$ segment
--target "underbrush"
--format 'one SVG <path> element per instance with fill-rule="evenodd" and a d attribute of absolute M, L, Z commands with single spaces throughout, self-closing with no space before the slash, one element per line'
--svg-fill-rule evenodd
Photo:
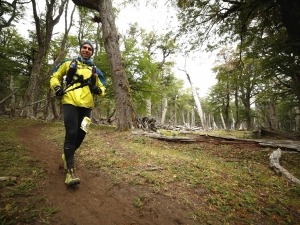
<path fill-rule="evenodd" d="M 186 144 L 161 141 L 129 132 L 116 132 L 114 127 L 92 125 L 76 157 L 80 164 L 91 172 L 103 171 L 114 180 L 115 185 L 128 185 L 141 191 L 132 200 L 132 204 L 139 209 L 145 210 L 153 198 L 160 199 L 170 198 L 174 203 L 185 208 L 189 217 L 194 219 L 196 224 L 297 224 L 300 220 L 300 187 L 293 184 L 269 168 L 269 155 L 275 149 L 258 147 L 250 144 L 214 144 L 207 142 L 200 142 Z M 44 178 L 43 167 L 28 154 L 28 150 L 21 145 L 17 135 L 17 130 L 38 122 L 31 120 L 17 120 L 1 119 L 0 138 L 0 177 L 8 177 L 13 179 L 0 182 L 1 199 L 0 204 L 0 224 L 32 224 L 34 220 L 46 223 L 57 208 L 47 205 L 47 199 L 36 194 Z M 41 132 L 49 141 L 54 142 L 61 147 L 64 139 L 64 132 L 61 123 L 45 123 L 45 127 Z M 296 176 L 300 175 L 300 158 L 299 153 L 283 153 L 281 164 Z"/>
<path fill-rule="evenodd" d="M 139 190 L 144 190 L 143 194 L 137 195 L 132 204 L 141 209 L 146 208 L 153 197 L 162 196 L 172 199 L 189 209 L 188 215 L 198 223 L 205 221 L 205 224 L 295 224 L 300 218 L 300 188 L 289 182 L 284 178 L 274 173 L 269 167 L 269 155 L 275 149 L 265 148 L 260 148 L 252 144 L 236 145 L 238 144 L 218 145 L 207 143 L 200 143 L 184 144 L 160 141 L 140 135 L 136 135 L 130 132 L 115 132 L 114 127 L 93 126 L 91 130 L 78 153 L 78 159 L 91 171 L 103 170 L 114 179 L 116 185 L 128 184 L 134 187 L 140 187 Z M 297 153 L 282 159 L 285 164 L 292 164 L 294 173 L 299 174 L 300 157 Z M 56 132 L 49 129 L 49 133 Z M 247 138 L 248 134 L 242 134 Z"/>
<path fill-rule="evenodd" d="M 32 224 L 36 221 L 43 223 L 48 223 L 48 219 L 57 209 L 47 205 L 47 200 L 42 196 L 37 194 L 37 190 L 41 184 L 43 179 L 43 168 L 41 168 L 39 164 L 29 153 L 28 149 L 21 145 L 17 133 L 22 127 L 29 126 L 37 122 L 32 120 L 15 119 L 10 119 L 0 118 L 1 127 L 0 128 L 0 183 L 0 224 L 3 225 L 28 224 Z"/>

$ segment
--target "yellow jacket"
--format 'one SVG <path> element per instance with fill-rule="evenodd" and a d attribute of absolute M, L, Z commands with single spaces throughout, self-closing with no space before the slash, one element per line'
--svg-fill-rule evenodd
<path fill-rule="evenodd" d="M 72 89 L 77 87 L 81 85 L 81 82 L 75 82 L 74 84 L 67 87 L 66 92 L 62 97 L 62 104 L 70 104 L 77 107 L 94 108 L 94 103 L 93 94 L 92 94 L 88 85 L 72 90 Z M 63 78 L 67 73 L 72 60 L 68 60 L 59 65 L 55 70 L 50 79 L 50 86 L 53 91 L 56 86 L 63 86 Z M 76 75 L 81 76 L 82 74 L 84 80 L 91 78 L 92 74 L 92 67 L 91 63 L 84 63 L 78 60 L 77 61 L 77 70 Z M 102 91 L 101 95 L 104 96 L 105 92 L 105 88 L 103 83 L 100 80 L 98 76 L 96 76 L 96 84 Z M 78 79 L 78 77 L 74 75 L 73 80 Z"/>

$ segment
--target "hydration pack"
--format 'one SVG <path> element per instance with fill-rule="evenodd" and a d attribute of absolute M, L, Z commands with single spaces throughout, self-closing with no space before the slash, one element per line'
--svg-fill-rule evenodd
<path fill-rule="evenodd" d="M 106 86 L 106 80 L 101 70 L 98 69 L 92 62 L 93 61 L 89 61 L 83 62 L 86 64 L 92 67 L 92 76 L 89 78 L 85 80 L 83 80 L 82 76 L 77 75 L 77 66 L 78 62 L 82 62 L 82 60 L 79 56 L 78 58 L 73 58 L 71 62 L 68 70 L 66 75 L 63 77 L 62 84 L 64 88 L 65 88 L 71 84 L 79 82 L 84 86 L 88 84 L 95 84 L 97 75 L 103 85 Z M 58 65 L 56 66 L 53 72 L 56 72 L 61 65 L 67 61 L 71 60 L 69 59 L 67 59 L 63 61 Z"/>
<path fill-rule="evenodd" d="M 66 85 L 68 85 L 73 81 L 74 77 L 75 75 L 76 77 L 77 67 L 77 60 L 75 59 L 74 58 L 70 64 L 69 69 L 66 76 Z"/>

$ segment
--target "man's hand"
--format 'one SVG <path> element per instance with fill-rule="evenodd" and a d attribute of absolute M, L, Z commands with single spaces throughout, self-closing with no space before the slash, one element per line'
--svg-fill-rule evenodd
<path fill-rule="evenodd" d="M 92 87 L 96 85 L 96 77 L 97 75 L 96 74 L 92 74 L 91 79 L 90 77 L 91 83 L 91 85 Z"/>
<path fill-rule="evenodd" d="M 57 96 L 63 96 L 65 93 L 62 87 L 60 86 L 55 86 L 57 87 L 54 87 L 56 97 Z"/>
<path fill-rule="evenodd" d="M 103 92 L 102 91 L 98 86 L 92 86 L 91 88 L 91 92 L 94 94 L 99 95 Z"/>

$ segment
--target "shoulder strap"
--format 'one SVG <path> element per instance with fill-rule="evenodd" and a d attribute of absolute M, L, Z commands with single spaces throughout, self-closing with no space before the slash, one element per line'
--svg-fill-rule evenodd
<path fill-rule="evenodd" d="M 70 64 L 69 68 L 66 75 L 66 81 L 67 85 L 71 83 L 74 79 L 74 76 L 76 76 L 77 70 L 77 63 L 78 63 L 76 59 L 73 59 Z"/>
<path fill-rule="evenodd" d="M 95 69 L 95 70 L 102 84 L 105 86 L 107 85 L 106 80 L 101 70 L 99 69 L 95 66 L 94 65 Z"/>
<path fill-rule="evenodd" d="M 53 70 L 53 73 L 57 71 L 62 64 L 68 61 L 72 61 L 72 59 L 68 58 L 62 61 L 56 66 L 55 67 Z"/>

